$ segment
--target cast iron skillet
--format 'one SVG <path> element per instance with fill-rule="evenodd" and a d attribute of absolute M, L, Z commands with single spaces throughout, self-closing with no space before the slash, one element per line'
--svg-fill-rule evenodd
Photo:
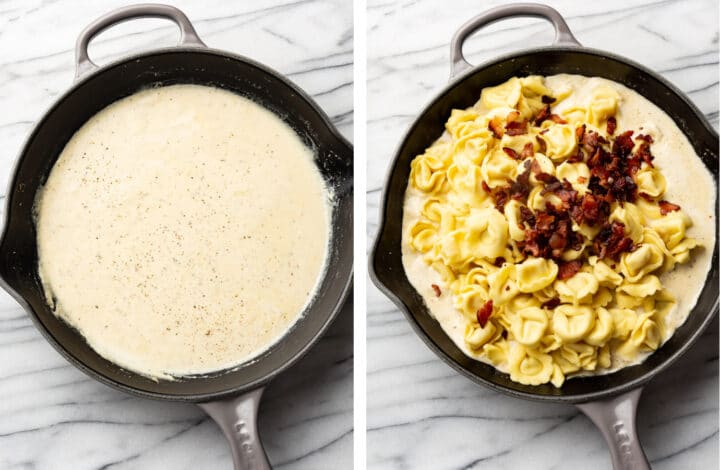
<path fill-rule="evenodd" d="M 453 108 L 465 109 L 476 103 L 482 88 L 499 84 L 514 76 L 547 75 L 566 73 L 603 77 L 622 83 L 643 95 L 668 113 L 688 137 L 694 148 L 717 182 L 718 154 L 718 137 L 693 104 L 677 89 L 655 73 L 627 59 L 601 51 L 581 47 L 558 12 L 548 6 L 537 4 L 513 4 L 492 9 L 474 18 L 459 29 L 451 43 L 452 81 L 423 111 L 412 125 L 399 146 L 387 178 L 382 198 L 379 232 L 370 259 L 370 274 L 375 283 L 406 315 L 408 320 L 427 345 L 452 367 L 478 383 L 515 397 L 540 401 L 576 404 L 600 429 L 609 445 L 614 469 L 648 469 L 649 465 L 638 440 L 635 427 L 636 407 L 643 385 L 667 367 L 690 347 L 710 322 L 718 306 L 718 248 L 714 246 L 712 266 L 697 304 L 686 321 L 664 345 L 641 364 L 623 369 L 610 375 L 570 379 L 559 390 L 551 385 L 528 386 L 513 382 L 508 376 L 485 364 L 471 359 L 462 353 L 430 315 L 421 297 L 408 281 L 401 260 L 403 202 L 412 160 L 437 138 Z M 463 57 L 462 46 L 465 39 L 476 30 L 498 20 L 517 16 L 535 16 L 551 21 L 556 31 L 555 45 L 510 54 L 473 68 Z"/>
<path fill-rule="evenodd" d="M 326 115 L 305 93 L 279 74 L 246 58 L 206 48 L 184 13 L 170 6 L 146 4 L 124 7 L 100 18 L 82 31 L 76 46 L 77 70 L 75 83 L 48 111 L 33 130 L 18 160 L 7 192 L 6 221 L 0 247 L 0 275 L 3 287 L 23 306 L 47 340 L 71 363 L 93 378 L 112 387 L 141 397 L 198 403 L 220 426 L 231 444 L 235 468 L 267 470 L 270 466 L 258 437 L 256 415 L 263 388 L 272 378 L 298 361 L 329 327 L 347 295 L 352 276 L 352 148 L 332 125 Z M 332 212 L 332 231 L 330 239 L 329 267 L 317 295 L 298 322 L 282 340 L 256 359 L 231 370 L 172 381 L 154 381 L 121 368 L 99 356 L 74 329 L 54 316 L 46 303 L 37 272 L 37 250 L 32 208 L 35 195 L 67 141 L 85 121 L 112 102 L 147 87 L 177 83 L 192 83 L 222 87 L 254 100 L 274 112 L 290 125 L 315 152 L 315 162 L 336 197 Z M 103 67 L 96 66 L 87 55 L 87 44 L 96 34 L 117 23 L 138 17 L 156 17 L 170 19 L 179 26 L 181 33 L 179 46 L 130 56 Z"/>

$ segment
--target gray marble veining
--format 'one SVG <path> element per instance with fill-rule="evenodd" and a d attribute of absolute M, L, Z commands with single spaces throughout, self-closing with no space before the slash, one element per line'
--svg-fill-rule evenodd
<path fill-rule="evenodd" d="M 4 470 L 37 469 L 231 469 L 229 449 L 217 426 L 195 406 L 136 399 L 97 383 L 68 364 L 37 332 L 26 315 L 4 292 L 0 296 L 0 468 Z M 313 96 L 347 138 L 352 138 L 352 82 L 353 38 L 352 5 L 342 0 L 238 2 L 212 1 L 172 1 L 190 17 L 202 39 L 210 46 L 244 55 L 280 71 Z M 260 431 L 270 458 L 276 468 L 299 469 L 352 468 L 352 304 L 350 300 L 326 337 L 298 365 L 269 384 L 260 413 Z M 95 18 L 130 1 L 100 1 L 0 0 L 0 189 L 4 193 L 9 170 L 33 124 L 72 82 L 74 74 L 73 49 L 78 32 Z M 139 20 L 117 26 L 99 36 L 90 46 L 90 55 L 101 64 L 127 53 L 175 44 L 179 33 L 171 23 L 161 20 Z"/>
<path fill-rule="evenodd" d="M 610 465 L 607 447 L 594 426 L 572 406 L 538 404 L 507 397 L 471 383 L 435 356 L 417 337 L 401 313 L 368 280 L 368 396 L 368 467 L 374 469 L 607 469 Z M 458 26 L 485 9 L 505 1 L 396 1 L 372 0 L 368 2 L 368 155 L 367 232 L 369 245 L 375 238 L 380 194 L 386 171 L 400 138 L 426 103 L 447 83 L 450 71 L 449 42 Z M 689 96 L 717 129 L 718 123 L 718 3 L 713 0 L 671 1 L 632 0 L 595 2 L 547 1 L 563 14 L 580 43 L 628 57 L 661 73 Z M 639 410 L 639 434 L 654 469 L 718 468 L 718 324 L 716 319 L 710 329 L 682 360 L 651 382 L 644 393 Z M 479 63 L 513 50 L 552 43 L 552 26 L 540 20 L 519 19 L 495 24 L 471 37 L 464 48 L 470 63 Z"/>

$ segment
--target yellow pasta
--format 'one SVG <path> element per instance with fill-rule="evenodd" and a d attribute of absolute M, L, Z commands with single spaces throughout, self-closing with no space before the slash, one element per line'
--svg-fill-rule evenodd
<path fill-rule="evenodd" d="M 608 129 L 622 101 L 617 91 L 605 83 L 598 84 L 581 103 L 552 108 L 572 96 L 571 88 L 551 94 L 542 77 L 529 76 L 483 89 L 477 104 L 468 110 L 453 110 L 445 126 L 445 134 L 411 162 L 409 185 L 424 195 L 416 218 L 404 234 L 404 242 L 438 274 L 464 329 L 462 339 L 472 355 L 508 373 L 513 381 L 528 385 L 551 384 L 558 387 L 577 374 L 604 373 L 623 363 L 630 363 L 659 347 L 672 332 L 666 325 L 675 300 L 663 287 L 659 276 L 688 261 L 699 242 L 685 235 L 693 221 L 680 209 L 660 205 L 668 186 L 660 168 L 638 161 L 631 175 L 633 197 L 620 196 L 603 206 L 603 223 L 572 216 L 561 230 L 556 219 L 571 201 L 585 198 L 604 197 L 607 186 L 598 194 L 598 173 L 582 139 L 588 133 L 595 135 L 607 154 L 620 132 Z M 543 241 L 553 252 L 530 249 L 542 218 L 555 228 Z M 619 229 L 625 244 L 621 252 L 608 254 L 604 251 Z M 629 153 L 649 148 L 648 141 L 635 139 Z M 660 132 L 649 124 L 644 134 L 657 138 Z"/>

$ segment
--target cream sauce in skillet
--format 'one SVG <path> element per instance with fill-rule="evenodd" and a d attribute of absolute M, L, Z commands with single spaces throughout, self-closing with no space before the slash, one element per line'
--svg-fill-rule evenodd
<path fill-rule="evenodd" d="M 291 128 L 271 112 L 246 98 L 220 89 L 196 85 L 175 85 L 144 90 L 114 103 L 90 119 L 68 142 L 38 195 L 35 206 L 40 274 L 47 298 L 57 315 L 79 330 L 93 349 L 113 363 L 155 379 L 210 372 L 232 367 L 255 357 L 281 338 L 298 319 L 315 290 L 325 266 L 329 235 L 329 195 L 310 151 Z"/>

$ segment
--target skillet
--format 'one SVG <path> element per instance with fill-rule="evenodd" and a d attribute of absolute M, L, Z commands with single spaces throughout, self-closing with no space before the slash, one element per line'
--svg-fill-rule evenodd
<path fill-rule="evenodd" d="M 570 379 L 559 389 L 551 385 L 529 386 L 517 383 L 491 366 L 467 357 L 453 342 L 429 313 L 423 300 L 410 283 L 403 268 L 401 253 L 403 205 L 412 159 L 426 149 L 439 135 L 452 109 L 466 109 L 476 102 L 482 88 L 499 84 L 515 76 L 550 75 L 564 73 L 603 77 L 621 83 L 638 92 L 664 110 L 685 133 L 697 154 L 713 176 L 717 195 L 718 165 L 718 136 L 691 101 L 669 82 L 650 70 L 625 58 L 603 51 L 582 47 L 557 11 L 545 4 L 521 3 L 497 7 L 479 15 L 461 26 L 451 41 L 451 81 L 421 112 L 402 139 L 389 170 L 381 198 L 379 230 L 369 261 L 370 276 L 379 289 L 398 306 L 421 339 L 442 359 L 455 369 L 475 382 L 514 397 L 544 402 L 574 404 L 597 425 L 609 446 L 614 470 L 650 469 L 637 435 L 635 420 L 637 405 L 644 385 L 668 367 L 690 347 L 710 323 L 718 308 L 718 246 L 713 247 L 711 267 L 696 305 L 685 322 L 665 344 L 640 364 L 622 369 L 612 374 Z M 518 16 L 539 17 L 552 23 L 556 34 L 552 47 L 533 48 L 502 56 L 476 67 L 471 66 L 463 57 L 462 44 L 473 32 L 495 21 Z"/>
<path fill-rule="evenodd" d="M 121 391 L 146 398 L 197 403 L 218 423 L 230 443 L 235 469 L 269 469 L 270 465 L 258 436 L 256 419 L 263 388 L 270 380 L 299 360 L 328 328 L 340 309 L 351 285 L 352 267 L 352 147 L 335 129 L 326 115 L 308 95 L 280 74 L 245 57 L 209 48 L 201 41 L 187 17 L 175 7 L 155 4 L 141 4 L 120 8 L 96 20 L 81 33 L 76 43 L 76 79 L 71 88 L 60 97 L 34 128 L 19 156 L 7 190 L 5 218 L 0 245 L 0 283 L 30 315 L 36 327 L 61 355 L 92 378 Z M 331 212 L 331 228 L 328 266 L 315 296 L 306 308 L 301 318 L 282 339 L 258 357 L 235 368 L 208 374 L 155 381 L 115 365 L 96 353 L 75 329 L 56 317 L 48 306 L 38 275 L 36 236 L 32 210 L 35 194 L 47 178 L 52 167 L 68 140 L 87 120 L 109 104 L 144 88 L 179 83 L 189 83 L 221 87 L 244 96 L 268 108 L 290 125 L 314 152 L 316 165 L 334 196 Z M 179 46 L 131 55 L 99 68 L 87 55 L 89 41 L 100 32 L 117 23 L 140 17 L 153 17 L 171 20 L 180 28 Z"/>

